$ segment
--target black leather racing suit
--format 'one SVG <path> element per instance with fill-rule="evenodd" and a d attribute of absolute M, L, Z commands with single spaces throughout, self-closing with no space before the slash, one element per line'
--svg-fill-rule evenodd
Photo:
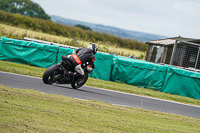
<path fill-rule="evenodd" d="M 69 57 L 70 61 L 71 59 L 72 64 L 75 69 L 75 71 L 76 71 L 82 75 L 84 75 L 84 74 L 80 72 L 80 71 L 84 71 L 83 70 L 81 67 L 81 64 L 83 64 L 87 62 L 89 62 L 89 63 L 94 70 L 94 65 L 95 57 L 92 51 L 93 50 L 91 50 L 87 48 L 83 47 L 81 48 L 80 48 L 74 51 L 72 55 L 72 56 Z M 82 70 L 78 71 L 80 70 L 78 70 L 75 68 L 81 69 L 82 69 Z"/>

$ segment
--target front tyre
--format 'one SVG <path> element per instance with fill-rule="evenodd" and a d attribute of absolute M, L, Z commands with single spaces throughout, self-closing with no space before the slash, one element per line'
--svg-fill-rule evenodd
<path fill-rule="evenodd" d="M 77 89 L 81 87 L 85 84 L 88 79 L 88 75 L 84 75 L 84 77 L 80 78 L 78 78 L 73 81 L 72 82 L 71 84 L 72 88 Z"/>
<path fill-rule="evenodd" d="M 60 73 L 60 65 L 54 65 L 50 67 L 44 72 L 43 77 L 44 78 L 42 78 L 44 83 L 47 84 L 52 84 L 56 82 Z"/>

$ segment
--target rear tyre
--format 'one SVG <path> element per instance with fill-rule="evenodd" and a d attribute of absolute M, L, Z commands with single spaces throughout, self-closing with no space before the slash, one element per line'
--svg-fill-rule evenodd
<path fill-rule="evenodd" d="M 78 78 L 73 81 L 72 82 L 71 84 L 72 88 L 77 89 L 81 87 L 85 84 L 88 79 L 88 75 L 84 75 L 84 77 L 80 78 Z"/>
<path fill-rule="evenodd" d="M 44 72 L 43 77 L 44 78 L 42 78 L 44 83 L 47 84 L 52 84 L 56 82 L 57 78 L 57 76 L 59 76 L 60 72 L 59 68 L 60 70 L 60 65 L 54 65 L 50 67 Z"/>

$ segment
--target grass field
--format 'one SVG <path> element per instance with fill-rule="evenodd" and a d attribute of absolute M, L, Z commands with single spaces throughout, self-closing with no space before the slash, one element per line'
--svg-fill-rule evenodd
<path fill-rule="evenodd" d="M 51 133 L 60 132 L 81 133 L 108 132 L 117 133 L 121 132 L 142 133 L 183 133 L 196 133 L 200 132 L 200 120 L 198 119 L 183 116 L 165 113 L 147 110 L 140 108 L 129 108 L 116 106 L 93 100 L 87 101 L 70 98 L 58 95 L 52 95 L 39 92 L 33 90 L 29 90 L 9 88 L 4 86 L 0 85 L 0 128 L 0 132 L 4 133 L 11 132 L 11 133 L 16 132 L 46 132 Z"/>
<path fill-rule="evenodd" d="M 33 31 L 21 28 L 10 26 L 4 24 L 0 24 L 0 36 L 2 36 L 19 39 L 23 39 L 23 37 L 27 37 L 41 40 L 48 41 L 61 44 L 70 45 L 78 47 L 87 47 L 90 42 L 85 41 L 81 40 L 71 39 L 73 38 L 68 38 L 60 36 L 51 35 L 49 34 L 43 33 L 40 31 Z M 145 57 L 146 52 L 142 51 L 134 50 L 123 48 L 117 47 L 113 44 L 99 42 L 95 42 L 98 46 L 99 47 L 99 51 L 109 53 L 114 52 L 114 54 L 121 55 L 128 57 L 128 56 L 133 55 L 137 58 L 142 59 L 146 58 Z"/>

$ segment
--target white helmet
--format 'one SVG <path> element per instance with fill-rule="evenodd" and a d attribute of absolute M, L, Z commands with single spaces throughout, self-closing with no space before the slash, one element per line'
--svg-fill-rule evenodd
<path fill-rule="evenodd" d="M 88 48 L 92 50 L 93 54 L 97 54 L 96 53 L 98 49 L 99 48 L 95 45 L 97 44 L 91 43 L 88 45 Z"/>

